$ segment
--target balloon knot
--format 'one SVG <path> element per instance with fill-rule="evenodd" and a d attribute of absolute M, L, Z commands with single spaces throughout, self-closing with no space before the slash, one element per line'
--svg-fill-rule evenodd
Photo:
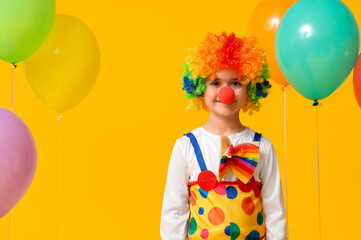
<path fill-rule="evenodd" d="M 319 104 L 318 100 L 314 100 L 313 106 L 318 106 Z"/>
<path fill-rule="evenodd" d="M 12 63 L 15 69 L 16 67 L 17 69 L 17 65 L 14 63 Z"/>
<path fill-rule="evenodd" d="M 288 86 L 284 86 L 281 88 L 282 92 L 285 92 L 286 91 L 286 87 Z"/>
<path fill-rule="evenodd" d="M 63 116 L 61 112 L 59 112 L 57 116 L 57 120 L 60 121 L 62 120 Z"/>

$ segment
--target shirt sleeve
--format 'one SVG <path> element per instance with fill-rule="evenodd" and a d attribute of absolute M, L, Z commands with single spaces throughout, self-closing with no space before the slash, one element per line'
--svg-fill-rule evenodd
<path fill-rule="evenodd" d="M 279 169 L 278 162 L 275 150 L 272 144 L 271 144 L 268 151 L 264 155 L 263 159 L 264 165 L 260 172 L 260 176 L 262 183 L 262 187 L 261 194 L 263 209 L 265 225 L 266 225 L 266 240 L 287 240 L 286 231 L 286 217 L 284 205 L 283 195 Z"/>
<path fill-rule="evenodd" d="M 189 204 L 189 200 L 188 183 L 189 179 L 188 174 L 188 167 L 184 152 L 178 139 L 175 144 L 172 152 L 168 169 L 168 174 L 164 194 L 161 216 L 160 230 L 161 238 L 163 240 L 184 240 L 188 239 L 188 219 L 190 211 Z"/>

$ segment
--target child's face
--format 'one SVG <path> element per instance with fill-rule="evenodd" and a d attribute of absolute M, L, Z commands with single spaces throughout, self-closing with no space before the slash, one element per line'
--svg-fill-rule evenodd
<path fill-rule="evenodd" d="M 247 99 L 248 94 L 247 93 L 247 86 L 242 85 L 241 81 L 238 77 L 233 70 L 222 70 L 216 74 L 215 80 L 206 79 L 206 84 L 207 88 L 204 92 L 204 97 L 205 103 L 209 109 L 209 111 L 217 114 L 223 116 L 228 116 L 239 112 L 245 103 Z M 218 94 L 222 87 L 230 87 L 234 90 L 235 96 L 233 101 L 229 104 L 224 104 L 219 101 Z"/>

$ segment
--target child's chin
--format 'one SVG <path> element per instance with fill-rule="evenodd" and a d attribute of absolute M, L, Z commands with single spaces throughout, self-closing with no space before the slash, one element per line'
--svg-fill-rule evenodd
<path fill-rule="evenodd" d="M 216 107 L 212 109 L 209 109 L 209 111 L 214 113 L 218 115 L 226 117 L 234 114 L 240 111 L 241 110 L 233 107 L 229 107 L 229 106 L 227 107 Z"/>

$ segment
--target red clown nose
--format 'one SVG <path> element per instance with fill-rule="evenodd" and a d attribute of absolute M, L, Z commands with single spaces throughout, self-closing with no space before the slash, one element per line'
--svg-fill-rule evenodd
<path fill-rule="evenodd" d="M 224 87 L 220 89 L 218 96 L 219 100 L 224 104 L 230 104 L 234 99 L 235 95 L 234 90 L 230 87 Z"/>

